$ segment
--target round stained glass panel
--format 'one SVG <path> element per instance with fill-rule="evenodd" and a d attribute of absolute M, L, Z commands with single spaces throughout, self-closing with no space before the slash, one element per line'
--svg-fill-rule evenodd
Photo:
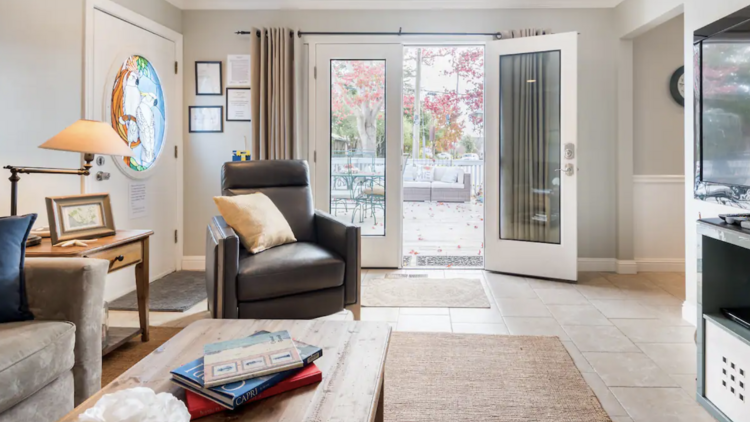
<path fill-rule="evenodd" d="M 141 172 L 152 168 L 163 149 L 165 130 L 165 106 L 164 97 L 159 77 L 150 62 L 142 56 L 133 55 L 126 60 L 117 73 L 112 93 L 111 116 L 111 122 L 114 129 L 133 151 L 132 157 L 121 157 L 126 166 L 134 171 Z"/>

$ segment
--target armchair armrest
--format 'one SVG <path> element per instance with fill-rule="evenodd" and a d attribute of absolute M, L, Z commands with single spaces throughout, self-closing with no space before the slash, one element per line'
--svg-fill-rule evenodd
<path fill-rule="evenodd" d="M 345 305 L 359 304 L 360 293 L 361 255 L 361 229 L 357 226 L 340 221 L 327 213 L 315 210 L 315 224 L 318 244 L 341 255 L 345 261 Z"/>
<path fill-rule="evenodd" d="M 206 243 L 206 285 L 208 296 L 208 306 L 213 318 L 222 319 L 238 319 L 237 288 L 237 276 L 239 264 L 240 241 L 237 235 L 220 215 L 212 218 L 207 228 Z"/>
<path fill-rule="evenodd" d="M 25 272 L 26 288 L 30 309 L 36 320 L 70 321 L 76 326 L 74 351 L 75 363 L 73 368 L 76 406 L 101 389 L 102 351 L 101 336 L 105 278 L 108 272 L 109 262 L 105 260 L 84 258 L 26 258 L 25 263 Z"/>

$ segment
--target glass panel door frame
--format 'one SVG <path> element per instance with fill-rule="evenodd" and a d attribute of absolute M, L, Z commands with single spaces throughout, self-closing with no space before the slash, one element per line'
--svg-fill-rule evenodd
<path fill-rule="evenodd" d="M 577 279 L 577 153 L 577 63 L 577 33 L 558 34 L 497 41 L 486 44 L 486 143 L 485 166 L 486 170 L 485 213 L 485 269 L 498 272 L 572 281 Z M 561 169 L 549 169 L 559 172 L 560 210 L 560 243 L 548 243 L 528 241 L 504 240 L 501 231 L 501 165 L 511 157 L 501 157 L 501 133 L 503 126 L 501 119 L 501 98 L 502 94 L 500 65 L 502 57 L 522 54 L 552 52 L 560 51 L 560 157 Z M 573 157 L 566 157 L 564 150 L 571 144 L 574 153 Z M 537 83 L 531 78 L 528 83 Z"/>
<path fill-rule="evenodd" d="M 311 107 L 309 117 L 310 133 L 314 134 L 311 144 L 315 208 L 330 213 L 331 183 L 331 62 L 348 60 L 377 61 L 385 61 L 385 140 L 384 215 L 385 219 L 383 235 L 362 236 L 362 268 L 400 268 L 401 263 L 402 201 L 401 176 L 401 132 L 403 57 L 403 48 L 400 42 L 387 43 L 382 40 L 378 42 L 348 43 L 328 39 L 329 43 L 310 43 L 310 64 L 313 69 L 309 90 Z"/>

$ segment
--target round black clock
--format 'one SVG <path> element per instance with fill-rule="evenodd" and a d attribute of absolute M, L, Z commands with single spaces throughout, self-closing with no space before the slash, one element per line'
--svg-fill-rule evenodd
<path fill-rule="evenodd" d="M 680 105 L 684 107 L 685 84 L 684 79 L 684 65 L 675 71 L 672 76 L 670 82 L 670 92 L 674 100 Z"/>

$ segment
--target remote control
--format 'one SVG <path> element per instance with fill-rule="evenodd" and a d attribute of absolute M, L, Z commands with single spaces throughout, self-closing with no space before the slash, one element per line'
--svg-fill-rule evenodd
<path fill-rule="evenodd" d="M 718 216 L 728 224 L 739 224 L 744 221 L 750 221 L 750 214 L 721 214 Z"/>

